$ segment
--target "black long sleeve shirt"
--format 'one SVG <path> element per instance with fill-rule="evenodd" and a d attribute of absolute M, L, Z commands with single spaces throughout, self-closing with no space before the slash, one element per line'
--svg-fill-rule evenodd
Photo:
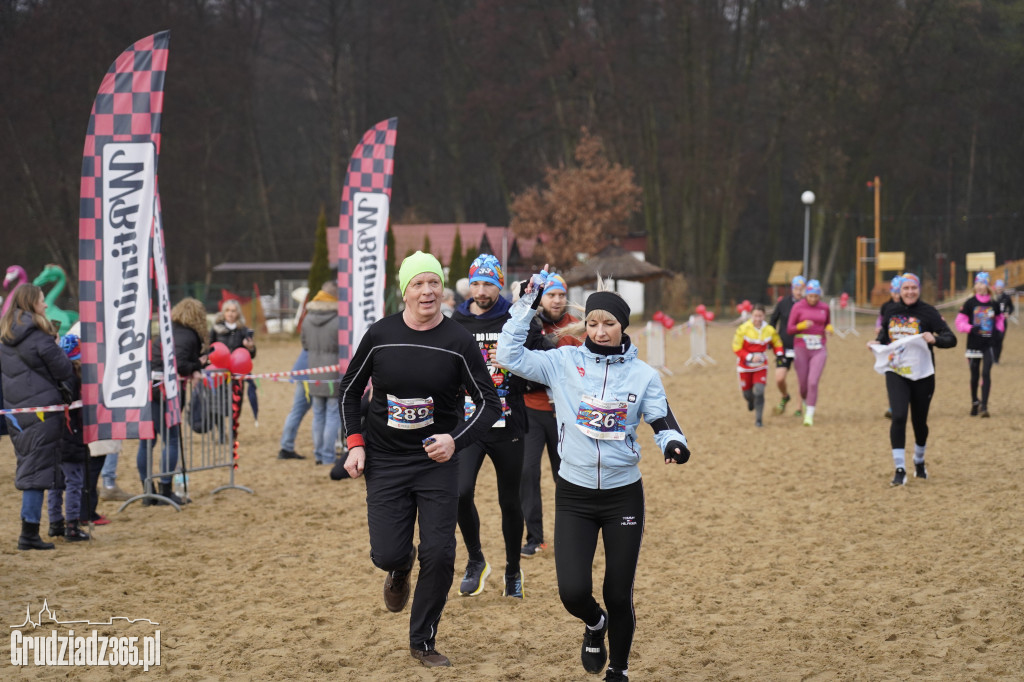
<path fill-rule="evenodd" d="M 458 450 L 481 438 L 501 414 L 500 401 L 475 340 L 465 328 L 445 316 L 433 329 L 418 331 L 407 326 L 400 312 L 375 322 L 363 337 L 339 386 L 343 426 L 346 435 L 363 434 L 368 454 L 425 455 L 422 442 L 426 437 L 442 433 L 451 434 Z M 372 380 L 373 389 L 365 422 L 360 419 L 360 400 L 367 383 Z M 477 409 L 468 421 L 464 421 L 465 409 L 463 386 L 468 392 Z"/>

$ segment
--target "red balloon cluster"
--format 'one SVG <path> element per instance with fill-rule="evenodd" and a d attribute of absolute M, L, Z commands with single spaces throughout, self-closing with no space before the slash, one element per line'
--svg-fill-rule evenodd
<path fill-rule="evenodd" d="M 840 296 L 840 307 L 844 309 L 848 307 L 849 301 L 849 294 L 846 292 L 842 292 Z"/>
<path fill-rule="evenodd" d="M 695 309 L 697 314 L 704 318 L 708 322 L 715 320 L 715 314 L 713 311 L 709 311 L 704 304 L 698 304 Z"/>
<path fill-rule="evenodd" d="M 247 348 L 240 348 L 230 351 L 226 345 L 221 342 L 214 342 L 211 347 L 209 358 L 210 364 L 217 369 L 224 369 L 236 374 L 248 374 L 252 369 L 252 359 Z"/>
<path fill-rule="evenodd" d="M 737 312 L 741 314 L 745 312 L 748 313 L 752 312 L 753 304 L 748 300 L 743 300 L 742 302 L 736 305 Z"/>
<path fill-rule="evenodd" d="M 661 323 L 664 328 L 669 330 L 673 328 L 674 324 L 674 319 L 659 310 L 652 316 L 653 320 Z"/>

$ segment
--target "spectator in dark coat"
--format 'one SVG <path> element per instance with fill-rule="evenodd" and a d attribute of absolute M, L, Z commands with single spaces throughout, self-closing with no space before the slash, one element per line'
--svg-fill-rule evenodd
<path fill-rule="evenodd" d="M 224 344 L 231 352 L 241 347 L 245 347 L 253 359 L 256 355 L 256 349 L 253 337 L 254 332 L 246 326 L 246 321 L 238 301 L 234 299 L 229 299 L 223 303 L 221 310 L 214 319 L 214 323 L 209 335 L 209 346 L 218 341 Z"/>
<path fill-rule="evenodd" d="M 71 362 L 55 341 L 57 337 L 45 315 L 47 306 L 40 288 L 27 284 L 14 291 L 12 305 L 0 320 L 0 357 L 5 408 L 43 407 L 71 401 L 70 387 L 74 374 Z M 64 479 L 61 467 L 61 441 L 65 415 L 61 412 L 39 413 L 32 412 L 8 415 L 8 426 L 17 458 L 15 487 L 22 491 L 22 528 L 18 549 L 53 549 L 54 545 L 43 541 L 38 534 L 45 489 L 64 488 Z"/>
<path fill-rule="evenodd" d="M 202 370 L 208 360 L 203 348 L 203 339 L 207 338 L 206 312 L 202 303 L 195 298 L 185 298 L 173 307 L 171 314 L 175 356 L 179 381 L 190 380 L 194 383 L 202 379 Z M 172 487 L 172 472 L 177 468 L 180 443 L 180 424 L 167 428 L 160 466 L 159 495 L 180 505 L 186 502 L 174 493 Z M 137 464 L 144 489 L 146 480 L 150 475 L 149 453 L 156 438 L 149 440 L 141 440 L 137 458 Z M 163 431 L 163 404 L 154 399 L 153 419 L 156 434 Z M 143 505 L 167 504 L 166 500 L 145 499 Z M 157 357 L 159 350 L 154 350 L 153 358 Z M 155 388 L 154 397 L 159 392 Z"/>

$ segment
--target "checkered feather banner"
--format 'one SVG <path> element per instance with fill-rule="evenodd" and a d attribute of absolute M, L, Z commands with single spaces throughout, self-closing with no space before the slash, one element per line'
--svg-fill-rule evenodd
<path fill-rule="evenodd" d="M 165 74 L 168 55 L 169 32 L 164 31 L 138 41 L 117 58 L 103 77 L 91 112 L 84 147 L 80 194 L 79 250 L 83 416 L 85 440 L 152 438 L 154 433 L 150 395 L 150 324 L 152 304 L 151 260 L 154 222 L 157 211 L 156 177 Z"/>
<path fill-rule="evenodd" d="M 379 123 L 367 131 L 352 153 L 342 194 L 339 225 L 338 256 L 339 362 L 343 373 L 367 327 L 384 316 L 385 253 L 397 131 L 397 117 Z"/>

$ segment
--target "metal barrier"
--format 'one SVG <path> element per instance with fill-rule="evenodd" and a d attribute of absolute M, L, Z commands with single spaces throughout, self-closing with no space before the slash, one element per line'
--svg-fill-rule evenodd
<path fill-rule="evenodd" d="M 187 477 L 190 473 L 221 468 L 229 469 L 229 482 L 214 489 L 213 494 L 230 489 L 239 490 L 253 494 L 253 489 L 236 484 L 234 478 L 237 465 L 237 441 L 238 419 L 242 406 L 244 379 L 232 376 L 225 370 L 205 371 L 202 381 L 196 383 L 179 378 L 179 394 L 182 406 L 181 424 L 168 428 L 164 415 L 163 399 L 153 401 L 155 416 L 154 423 L 161 445 L 161 455 L 154 459 L 156 439 L 140 441 L 146 449 L 146 470 L 150 474 L 144 481 L 144 492 L 125 501 L 119 511 L 136 501 L 150 500 L 169 505 L 180 511 L 180 506 L 168 497 L 157 492 L 156 484 L 162 479 L 181 474 L 185 482 L 184 495 L 188 500 Z M 169 447 L 176 447 L 178 451 L 177 465 L 172 468 L 169 463 L 170 456 L 163 454 Z M 154 393 L 159 394 L 161 377 L 154 374 Z"/>
<path fill-rule="evenodd" d="M 849 301 L 844 308 L 839 298 L 833 298 L 829 300 L 830 315 L 834 331 L 836 335 L 842 338 L 850 334 L 859 336 L 859 332 L 856 329 L 856 309 Z"/>

